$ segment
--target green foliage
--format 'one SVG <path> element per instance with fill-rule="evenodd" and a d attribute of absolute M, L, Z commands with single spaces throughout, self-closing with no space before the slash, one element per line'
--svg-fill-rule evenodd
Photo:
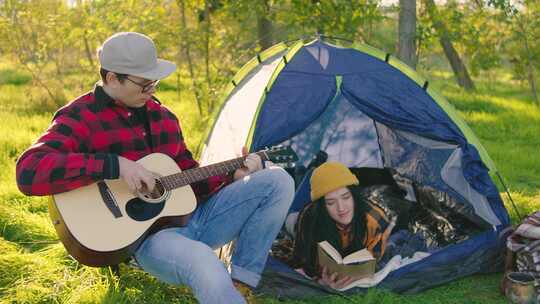
<path fill-rule="evenodd" d="M 391 53 L 394 47 L 396 7 L 382 8 L 380 2 L 372 0 L 342 1 L 207 0 L 145 1 L 106 0 L 86 1 L 34 0 L 23 1 L 7 0 L 0 7 L 0 122 L 0 200 L 0 303 L 196 303 L 188 288 L 170 286 L 141 271 L 122 265 L 120 277 L 112 276 L 109 271 L 81 266 L 67 255 L 57 238 L 47 214 L 47 198 L 28 198 L 19 193 L 15 181 L 15 159 L 45 130 L 58 106 L 88 90 L 98 80 L 96 50 L 106 37 L 117 31 L 141 31 L 154 38 L 160 56 L 175 61 L 180 69 L 162 83 L 157 96 L 180 117 L 188 146 L 197 155 L 204 135 L 211 123 L 212 114 L 219 106 L 219 90 L 243 63 L 258 52 L 257 16 L 265 12 L 273 24 L 273 41 L 292 39 L 317 33 L 364 41 Z M 524 10 L 518 10 L 505 0 L 493 0 L 493 6 L 487 7 L 484 2 L 449 2 L 442 8 L 442 12 L 460 51 L 464 53 L 479 82 L 477 93 L 466 93 L 453 84 L 430 21 L 419 13 L 420 67 L 458 110 L 481 140 L 506 181 L 522 215 L 540 209 L 539 157 L 540 110 L 534 105 L 519 79 L 524 78 L 526 68 L 531 64 L 538 69 L 539 9 L 537 2 L 524 2 Z M 286 303 L 467 303 L 505 303 L 504 298 L 496 291 L 501 274 L 475 276 L 456 281 L 415 296 L 402 296 L 380 290 L 345 298 L 333 296 Z M 501 194 L 515 224 L 518 218 L 506 196 Z M 186 45 L 190 48 L 194 78 L 190 76 Z M 526 53 L 521 46 L 526 37 L 531 49 Z M 263 303 L 279 303 L 276 299 L 267 298 Z M 184 9 L 186 23 L 182 24 L 181 5 Z M 512 74 L 503 68 L 512 63 Z M 202 113 L 197 112 L 198 100 L 202 106 Z"/>
<path fill-rule="evenodd" d="M 16 158 L 48 125 L 53 112 L 43 112 L 39 104 L 25 101 L 28 85 L 7 85 L 0 87 L 0 119 L 4 122 L 0 128 L 0 138 L 5 138 L 0 147 L 0 164 L 4 169 L 0 175 L 0 224 L 1 232 L 0 244 L 0 303 L 196 303 L 187 287 L 176 287 L 160 282 L 142 271 L 122 266 L 120 278 L 109 275 L 108 271 L 81 266 L 70 258 L 59 243 L 47 216 L 47 198 L 25 197 L 19 193 L 14 182 L 14 163 Z M 540 209 L 540 190 L 537 152 L 540 111 L 507 72 L 497 71 L 497 77 L 491 82 L 480 82 L 477 93 L 466 93 L 452 84 L 450 73 L 431 73 L 432 85 L 440 87 L 448 99 L 462 114 L 486 147 L 508 184 L 522 215 Z M 367 294 L 350 296 L 353 302 L 361 303 L 504 303 L 504 298 L 499 295 L 497 289 L 501 274 L 476 276 L 456 281 L 414 296 L 401 296 L 381 290 L 370 290 Z M 210 121 L 200 119 L 196 108 L 193 94 L 183 93 L 182 102 L 177 102 L 177 92 L 167 89 L 158 91 L 158 97 L 180 117 L 189 148 L 196 149 Z M 350 303 L 348 299 L 340 297 L 324 297 L 286 303 Z M 503 192 L 502 196 L 514 222 L 518 219 Z M 70 99 L 81 93 L 76 86 L 65 93 Z M 166 88 L 175 88 L 175 80 L 166 80 Z M 277 303 L 277 299 L 265 298 L 262 303 Z"/>
<path fill-rule="evenodd" d="M 527 1 L 519 3 L 524 7 L 519 10 L 517 9 L 511 10 L 509 14 L 507 8 L 502 15 L 507 18 L 506 21 L 511 30 L 509 33 L 509 38 L 505 46 L 507 52 L 516 72 L 516 78 L 526 79 L 527 71 L 530 66 L 533 66 L 536 70 L 540 69 L 540 3 L 537 1 Z"/>
<path fill-rule="evenodd" d="M 258 17 L 263 16 L 272 22 L 274 41 L 293 39 L 306 36 L 314 37 L 317 32 L 354 40 L 359 40 L 381 46 L 379 42 L 383 41 L 388 52 L 393 49 L 394 35 L 380 30 L 379 24 L 387 21 L 376 0 L 334 1 L 270 1 L 266 0 L 248 1 L 189 1 L 185 0 L 169 1 L 124 1 L 120 0 L 104 1 L 77 1 L 45 0 L 19 1 L 9 0 L 0 7 L 0 49 L 7 58 L 17 61 L 26 74 L 31 76 L 33 84 L 41 90 L 43 99 L 50 99 L 51 109 L 63 104 L 68 100 L 65 89 L 74 86 L 85 87 L 78 79 L 71 77 L 72 73 L 94 75 L 99 65 L 96 56 L 96 50 L 107 37 L 117 31 L 137 31 L 145 33 L 154 39 L 160 56 L 176 62 L 179 68 L 176 86 L 179 95 L 194 93 L 203 118 L 217 108 L 222 87 L 239 67 L 257 51 L 261 51 L 257 42 L 262 38 L 257 31 Z"/>
<path fill-rule="evenodd" d="M 62 87 L 62 76 L 69 63 L 67 59 L 71 52 L 69 36 L 70 25 L 66 16 L 67 10 L 63 1 L 48 0 L 50 1 L 5 1 L 0 12 L 0 49 L 16 60 L 19 66 L 31 75 L 35 83 L 42 87 L 56 104 L 60 104 L 66 101 Z"/>
<path fill-rule="evenodd" d="M 502 48 L 508 34 L 509 30 L 502 21 L 497 11 L 490 9 L 481 1 L 470 1 L 466 2 L 458 1 L 449 1 L 444 5 L 439 5 L 438 10 L 443 23 L 448 32 L 449 37 L 453 42 L 459 53 L 465 56 L 473 76 L 477 76 L 482 72 L 501 66 L 503 57 Z M 426 7 L 421 7 L 419 16 L 418 39 L 426 42 L 421 44 L 422 52 L 428 52 L 434 49 L 438 36 L 433 30 L 432 20 L 424 12 Z"/>
<path fill-rule="evenodd" d="M 502 22 L 497 14 L 491 10 L 476 6 L 471 3 L 465 6 L 462 21 L 463 27 L 461 40 L 466 53 L 470 61 L 471 71 L 473 75 L 478 76 L 480 72 L 489 70 L 501 66 L 503 55 L 502 48 L 504 41 L 504 37 L 510 33 L 507 27 L 501 26 Z"/>
<path fill-rule="evenodd" d="M 301 33 L 308 34 L 318 33 L 332 36 L 336 36 L 352 40 L 360 40 L 368 42 L 373 30 L 373 26 L 383 19 L 382 13 L 379 9 L 379 2 L 371 0 L 341 1 L 307 1 L 293 0 L 290 4 L 290 12 L 284 16 L 288 19 L 290 26 L 298 26 Z"/>
<path fill-rule="evenodd" d="M 265 0 L 250 1 L 212 0 L 141 1 L 103 0 L 85 1 L 39 0 L 23 1 L 7 0 L 0 7 L 0 51 L 7 57 L 18 62 L 20 71 L 26 76 L 5 76 L 7 71 L 0 73 L 0 83 L 23 83 L 31 77 L 33 84 L 41 90 L 42 103 L 54 108 L 66 102 L 65 87 L 87 87 L 69 75 L 84 73 L 94 76 L 98 66 L 96 51 L 105 38 L 118 31 L 140 31 L 153 38 L 161 56 L 176 62 L 179 68 L 176 91 L 194 93 L 203 118 L 218 107 L 220 90 L 244 61 L 260 50 L 258 42 L 264 39 L 258 31 L 259 19 L 264 16 L 272 25 L 270 35 L 274 42 L 302 37 L 315 37 L 316 33 L 364 42 L 393 54 L 396 41 L 395 17 L 399 7 L 382 7 L 380 0 L 283 1 Z M 540 70 L 539 7 L 537 1 L 517 1 L 500 0 L 478 1 L 454 1 L 438 6 L 446 27 L 459 53 L 464 55 L 474 77 L 511 61 L 517 79 L 526 79 L 531 65 Z M 420 65 L 426 67 L 432 63 L 431 54 L 441 54 L 436 33 L 424 9 L 421 5 L 418 14 L 417 39 Z M 529 45 L 526 51 L 523 46 L 525 39 Z"/>

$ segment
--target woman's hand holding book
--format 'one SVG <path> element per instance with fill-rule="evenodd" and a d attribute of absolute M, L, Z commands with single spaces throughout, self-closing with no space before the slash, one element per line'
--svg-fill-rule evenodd
<path fill-rule="evenodd" d="M 327 286 L 333 289 L 337 289 L 338 290 L 343 288 L 349 285 L 355 281 L 357 280 L 357 278 L 349 276 L 339 276 L 337 272 L 331 273 L 328 269 L 327 267 L 322 267 L 321 276 L 318 281 L 319 284 Z"/>

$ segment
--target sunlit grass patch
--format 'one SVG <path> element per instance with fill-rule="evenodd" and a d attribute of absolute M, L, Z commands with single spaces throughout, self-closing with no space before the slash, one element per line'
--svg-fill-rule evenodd
<path fill-rule="evenodd" d="M 470 277 L 465 278 L 445 284 L 439 287 L 429 290 L 417 295 L 407 296 L 401 297 L 392 303 L 406 303 L 410 304 L 423 303 L 427 304 L 434 303 L 468 303 L 472 304 L 499 303 L 507 303 L 505 298 L 499 294 L 497 287 L 501 277 L 500 275 L 475 275 Z"/>
<path fill-rule="evenodd" d="M 529 195 L 523 192 L 511 191 L 510 194 L 518 210 L 516 211 L 514 207 L 506 193 L 501 193 L 501 197 L 504 199 L 505 206 L 509 213 L 511 217 L 513 223 L 519 223 L 521 219 L 520 220 L 519 216 L 524 217 L 529 215 L 540 210 L 540 191 L 537 192 L 537 194 Z"/>
<path fill-rule="evenodd" d="M 99 269 L 84 267 L 76 267 L 77 263 L 72 261 L 66 265 L 67 258 L 64 249 L 58 244 L 36 252 L 30 253 L 19 250 L 11 250 L 0 255 L 0 296 L 5 303 L 81 303 L 81 299 L 87 299 L 86 303 L 96 303 L 107 294 L 110 286 L 108 277 Z M 0 244 L 6 241 L 0 240 Z"/>
<path fill-rule="evenodd" d="M 492 114 L 498 114 L 505 110 L 501 107 L 492 103 L 490 100 L 490 96 L 485 96 L 479 95 L 472 93 L 467 93 L 460 90 L 450 91 L 445 92 L 445 95 L 458 110 L 464 112 L 468 113 L 473 112 L 484 112 Z"/>
<path fill-rule="evenodd" d="M 197 303 L 191 291 L 191 289 L 185 286 L 174 286 L 160 281 L 141 270 L 132 268 L 123 265 L 120 269 L 120 276 L 115 290 L 108 295 L 114 298 L 123 297 L 127 302 L 125 303 L 133 303 L 135 302 L 142 303 Z"/>
<path fill-rule="evenodd" d="M 525 139 L 518 139 L 505 142 L 496 142 L 492 141 L 483 143 L 498 167 L 497 168 L 505 180 L 509 188 L 514 191 L 521 191 L 532 194 L 540 189 L 540 165 L 540 154 L 537 147 L 524 146 Z"/>
<path fill-rule="evenodd" d="M 51 292 L 50 287 L 61 280 L 64 269 L 63 265 L 58 264 L 55 260 L 38 254 L 31 254 L 23 252 L 19 250 L 4 252 L 0 257 L 0 282 L 2 298 L 29 302 L 38 302 L 39 299 L 50 299 L 53 295 Z M 37 271 L 41 275 L 35 275 Z"/>
<path fill-rule="evenodd" d="M 287 303 L 313 303 L 328 304 L 341 303 L 376 304 L 389 304 L 393 303 L 408 304 L 431 304 L 454 303 L 482 304 L 489 303 L 507 303 L 505 299 L 497 292 L 493 291 L 494 287 L 500 282 L 500 275 L 475 275 L 459 280 L 450 282 L 438 287 L 427 290 L 419 294 L 413 295 L 401 295 L 393 293 L 380 289 L 371 289 L 366 292 L 355 295 L 345 296 L 322 296 L 293 301 L 287 301 Z M 265 299 L 265 303 L 277 304 L 282 302 L 275 299 Z"/>
<path fill-rule="evenodd" d="M 119 277 L 111 276 L 107 270 L 83 266 L 73 260 L 58 241 L 47 213 L 47 197 L 26 197 L 18 192 L 15 182 L 15 160 L 47 127 L 58 105 L 50 101 L 43 88 L 12 84 L 0 85 L 0 165 L 3 169 L 0 173 L 0 232 L 0 303 L 196 303 L 190 289 L 184 286 L 177 287 L 161 282 L 141 270 L 121 265 Z M 488 84 L 483 80 L 477 82 L 477 92 L 466 92 L 456 86 L 451 73 L 444 71 L 432 71 L 436 77 L 430 85 L 439 86 L 443 94 L 457 109 L 486 148 L 505 180 L 522 216 L 540 209 L 540 135 L 540 109 L 533 104 L 525 88 L 505 74 L 495 78 L 497 82 Z M 335 296 L 307 299 L 303 301 L 287 301 L 287 303 L 350 303 L 349 299 L 357 303 L 504 303 L 504 298 L 498 293 L 497 286 L 502 274 L 489 275 L 478 275 L 449 283 L 414 296 L 397 295 L 383 290 L 375 290 L 345 298 Z M 174 77 L 164 82 L 157 94 L 158 98 L 179 117 L 188 147 L 197 155 L 200 151 L 196 150 L 212 123 L 210 116 L 206 114 L 200 116 L 193 92 L 184 88 L 189 87 L 187 77 L 183 77 L 179 92 Z M 90 90 L 97 77 L 67 75 L 69 82 L 64 92 L 68 100 Z M 502 197 L 514 224 L 520 220 L 503 191 Z M 265 299 L 264 303 L 281 303 L 276 299 Z M 6 67 L 0 64 L 0 71 Z"/>
<path fill-rule="evenodd" d="M 38 114 L 26 116 L 15 112 L 9 113 L 0 107 L 0 120 L 4 127 L 0 128 L 0 165 L 2 169 L 0 172 L 0 180 L 10 182 L 0 183 L 0 196 L 8 195 L 11 193 L 19 193 L 15 183 L 15 165 L 17 159 L 23 151 L 29 147 L 32 142 L 34 142 L 39 134 L 45 131 L 47 126 L 51 120 L 51 113 Z"/>
<path fill-rule="evenodd" d="M 495 123 L 498 121 L 498 117 L 495 115 L 490 113 L 484 112 L 471 112 L 466 115 L 467 117 L 467 121 L 472 122 L 476 122 L 476 123 L 480 122 L 489 123 Z"/>
<path fill-rule="evenodd" d="M 11 252 L 15 252 L 21 249 L 15 243 L 7 241 L 2 238 L 0 238 L 0 255 L 7 254 Z"/>
<path fill-rule="evenodd" d="M 24 85 L 30 82 L 32 79 L 31 75 L 28 73 L 23 72 L 16 70 L 8 68 L 1 68 L 0 71 L 0 85 L 5 85 L 7 84 L 19 86 Z"/>
<path fill-rule="evenodd" d="M 0 203 L 0 218 L 1 236 L 6 240 L 17 243 L 27 248 L 34 250 L 42 248 L 46 246 L 50 243 L 56 243 L 57 237 L 48 215 L 43 213 L 34 213 L 29 211 L 27 206 L 23 205 L 16 201 Z"/>

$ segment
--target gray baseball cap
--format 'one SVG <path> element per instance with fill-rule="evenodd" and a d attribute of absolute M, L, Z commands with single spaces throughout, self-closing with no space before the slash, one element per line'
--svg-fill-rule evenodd
<path fill-rule="evenodd" d="M 136 76 L 151 80 L 163 79 L 176 70 L 176 63 L 157 58 L 157 52 L 154 43 L 148 36 L 134 32 L 119 32 L 108 38 L 98 50 L 98 57 L 102 68 L 112 72 Z"/>

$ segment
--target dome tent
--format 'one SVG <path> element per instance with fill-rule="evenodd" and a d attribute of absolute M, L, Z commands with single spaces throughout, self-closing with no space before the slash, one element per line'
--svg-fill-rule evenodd
<path fill-rule="evenodd" d="M 309 42 L 298 41 L 290 45 L 280 43 L 262 52 L 246 64 L 231 81 L 225 91 L 225 100 L 206 141 L 201 160 L 203 165 L 235 157 L 240 146 L 247 146 L 252 152 L 277 144 L 290 144 L 300 157 L 297 165 L 306 165 L 319 150 L 325 150 L 330 160 L 339 161 L 353 168 L 389 168 L 418 185 L 428 186 L 446 194 L 458 203 L 451 206 L 480 224 L 483 230 L 458 243 L 446 246 L 424 259 L 391 272 L 378 286 L 401 292 L 416 292 L 461 277 L 475 273 L 493 271 L 501 262 L 501 251 L 504 246 L 501 236 L 511 222 L 492 178 L 498 174 L 495 165 L 473 132 L 459 116 L 454 108 L 420 76 L 406 65 L 388 54 L 366 45 L 357 44 L 347 47 L 333 45 L 320 39 Z M 316 294 L 321 291 L 308 282 L 279 267 L 269 267 L 270 281 L 279 279 L 296 283 L 303 295 Z M 267 288 L 271 292 L 294 296 L 293 292 L 272 288 Z"/>

